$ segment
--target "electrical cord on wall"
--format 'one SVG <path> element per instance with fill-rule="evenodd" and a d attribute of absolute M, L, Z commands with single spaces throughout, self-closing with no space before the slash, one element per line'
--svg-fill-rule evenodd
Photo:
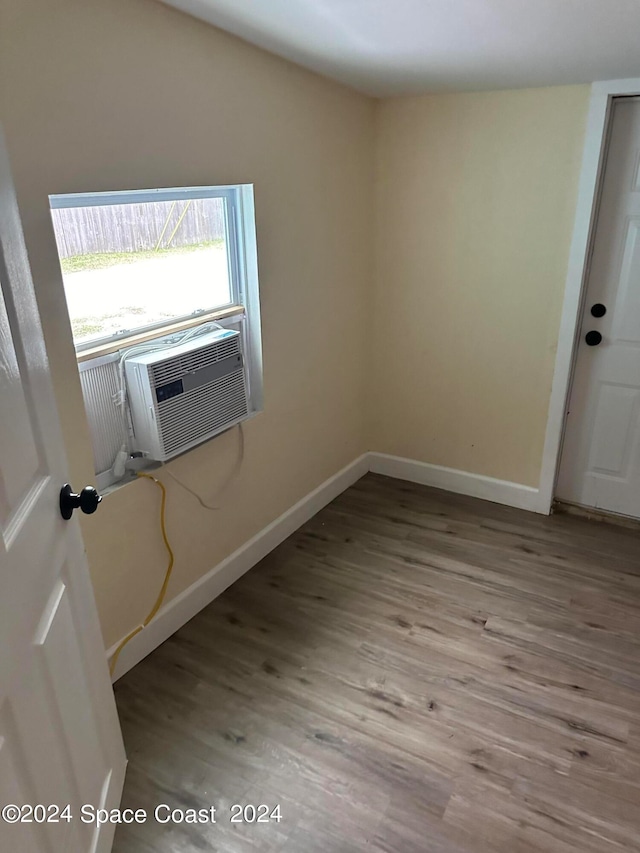
<path fill-rule="evenodd" d="M 162 494 L 160 512 L 160 524 L 163 541 L 169 556 L 169 562 L 166 570 L 161 588 L 154 605 L 142 624 L 126 636 L 117 647 L 110 661 L 110 674 L 113 676 L 120 653 L 130 640 L 148 626 L 159 610 L 164 600 L 175 561 L 174 554 L 167 536 L 166 527 L 166 489 L 163 483 L 153 476 L 144 472 L 137 472 L 136 477 L 152 480 L 161 490 Z"/>
<path fill-rule="evenodd" d="M 110 673 L 113 677 L 120 653 L 133 637 L 145 629 L 157 614 L 165 599 L 170 578 L 174 567 L 175 557 L 166 532 L 166 487 L 161 481 L 151 474 L 141 471 L 136 473 L 136 477 L 151 480 L 161 489 L 160 523 L 162 538 L 168 554 L 169 558 L 162 585 L 154 605 L 142 624 L 128 634 L 117 647 L 110 660 Z M 243 424 L 238 424 L 239 432 L 240 450 L 237 461 L 226 480 L 216 494 L 220 495 L 229 484 L 243 463 L 245 446 Z M 167 469 L 166 473 L 170 476 L 184 489 L 197 499 L 202 507 L 209 510 L 217 510 L 219 507 L 208 504 L 193 490 Z"/>
<path fill-rule="evenodd" d="M 242 423 L 238 423 L 240 445 L 238 458 L 228 477 L 216 493 L 216 497 L 223 493 L 237 473 L 242 465 L 244 459 L 245 445 L 244 432 Z M 193 496 L 204 509 L 215 511 L 220 508 L 208 503 L 194 490 L 172 472 L 163 464 L 165 471 L 176 483 Z"/>
<path fill-rule="evenodd" d="M 182 488 L 194 497 L 203 508 L 208 510 L 215 511 L 219 510 L 219 507 L 211 505 L 205 502 L 202 497 L 167 468 L 165 473 L 170 477 Z"/>

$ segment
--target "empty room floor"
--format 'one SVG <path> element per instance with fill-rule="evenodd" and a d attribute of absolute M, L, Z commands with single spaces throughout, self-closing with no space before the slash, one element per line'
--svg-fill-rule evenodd
<path fill-rule="evenodd" d="M 391 853 L 617 853 L 640 850 L 640 533 L 571 516 L 541 516 L 370 474 L 335 500 L 115 685 L 129 762 L 123 807 L 216 808 L 216 824 L 156 823 L 117 827 L 115 853 L 191 853 L 197 851 L 286 851 L 290 853 Z M 230 822 L 235 805 L 268 805 L 267 822 Z"/>

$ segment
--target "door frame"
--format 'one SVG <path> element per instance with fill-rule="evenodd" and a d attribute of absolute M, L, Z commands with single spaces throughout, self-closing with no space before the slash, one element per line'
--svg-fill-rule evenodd
<path fill-rule="evenodd" d="M 566 422 L 567 408 L 577 356 L 581 314 L 587 286 L 609 134 L 613 102 L 615 97 L 640 95 L 640 78 L 593 82 L 588 113 L 573 232 L 571 243 L 550 401 L 548 414 L 538 495 L 539 511 L 547 514 L 551 511 L 559 468 Z"/>

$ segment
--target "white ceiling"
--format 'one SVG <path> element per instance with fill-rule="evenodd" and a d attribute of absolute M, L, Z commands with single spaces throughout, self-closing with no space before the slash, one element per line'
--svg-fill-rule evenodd
<path fill-rule="evenodd" d="M 167 0 L 163 1 L 281 56 L 375 96 L 449 90 L 473 90 L 580 83 L 640 75 L 640 0 Z"/>

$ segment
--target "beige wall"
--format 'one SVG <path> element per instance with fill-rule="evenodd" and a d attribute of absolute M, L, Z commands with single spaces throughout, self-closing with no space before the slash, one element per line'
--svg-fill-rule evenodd
<path fill-rule="evenodd" d="M 588 96 L 587 87 L 395 99 L 378 104 L 149 0 L 5 0 L 0 27 L 0 77 L 4 98 L 3 115 L 75 485 L 92 481 L 92 462 L 62 284 L 48 212 L 47 194 L 151 187 L 251 182 L 255 184 L 265 372 L 265 412 L 246 424 L 246 452 L 241 471 L 219 499 L 220 512 L 208 513 L 169 479 L 168 531 L 178 559 L 168 595 L 174 596 L 366 448 L 532 485 L 538 480 Z M 142 480 L 107 496 L 98 514 L 82 522 L 107 647 L 137 625 L 152 603 L 167 562 L 158 528 L 159 497 L 152 483 Z M 213 495 L 238 460 L 238 433 L 232 431 L 172 462 L 175 472 L 204 495 Z"/>
<path fill-rule="evenodd" d="M 364 348 L 366 291 L 371 281 L 370 223 L 373 180 L 373 102 L 150 0 L 4 0 L 0 28 L 0 70 L 5 102 L 3 116 L 75 486 L 93 481 L 92 463 L 60 273 L 49 220 L 47 197 L 50 193 L 250 182 L 255 184 L 264 348 L 265 412 L 246 424 L 246 455 L 240 474 L 220 499 L 221 511 L 209 514 L 169 480 L 168 529 L 177 557 L 169 596 L 181 591 L 316 486 L 364 451 Z M 158 489 L 143 480 L 107 496 L 97 515 L 82 522 L 106 645 L 111 644 L 142 620 L 154 599 L 167 562 L 158 530 Z M 174 463 L 176 473 L 205 495 L 214 493 L 237 458 L 237 432 L 205 444 Z"/>
<path fill-rule="evenodd" d="M 589 95 L 588 86 L 402 98 L 381 102 L 377 111 L 376 242 L 377 267 L 370 381 L 370 447 L 375 450 L 529 485 L 538 484 Z"/>

